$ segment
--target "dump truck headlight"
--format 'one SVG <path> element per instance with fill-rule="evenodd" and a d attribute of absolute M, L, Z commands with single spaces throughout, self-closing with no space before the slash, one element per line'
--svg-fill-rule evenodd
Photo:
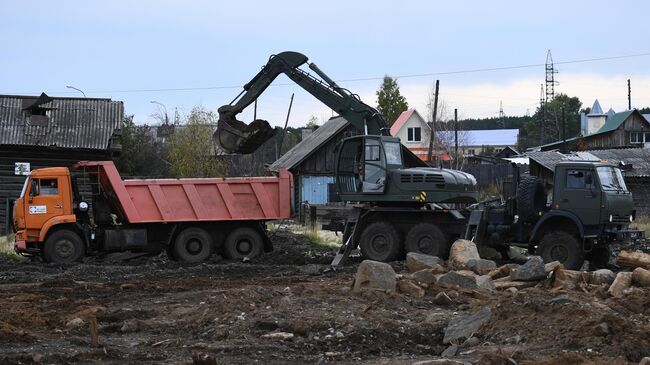
<path fill-rule="evenodd" d="M 612 223 L 613 221 L 613 215 L 610 215 L 609 218 L 609 222 Z"/>
<path fill-rule="evenodd" d="M 633 215 L 630 215 L 629 217 L 629 221 L 631 224 L 634 220 L 634 219 Z"/>

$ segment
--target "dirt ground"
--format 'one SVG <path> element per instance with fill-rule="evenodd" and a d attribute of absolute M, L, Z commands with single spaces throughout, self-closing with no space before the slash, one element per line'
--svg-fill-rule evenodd
<path fill-rule="evenodd" d="M 200 265 L 185 265 L 168 261 L 164 255 L 121 261 L 115 258 L 92 259 L 82 264 L 65 267 L 0 259 L 0 364 L 64 363 L 69 364 L 193 364 L 287 364 L 325 363 L 408 364 L 421 360 L 436 359 L 447 346 L 442 344 L 444 329 L 452 317 L 488 306 L 492 308 L 492 319 L 475 338 L 461 345 L 456 360 L 482 364 L 618 364 L 637 363 L 645 356 L 650 356 L 650 290 L 637 289 L 622 299 L 610 298 L 603 288 L 586 291 L 557 291 L 540 288 L 524 289 L 516 293 L 479 291 L 459 292 L 447 290 L 454 303 L 443 305 L 434 303 L 435 288 L 429 288 L 424 298 L 418 299 L 398 293 L 351 294 L 350 288 L 359 260 L 333 271 L 328 268 L 334 253 L 289 232 L 280 231 L 273 238 L 276 251 L 247 263 L 219 261 L 218 257 Z M 95 317 L 97 322 L 98 346 L 92 346 L 90 327 Z M 264 335 L 286 331 L 288 339 L 269 338 Z M 393 263 L 397 272 L 403 272 L 402 263 Z"/>

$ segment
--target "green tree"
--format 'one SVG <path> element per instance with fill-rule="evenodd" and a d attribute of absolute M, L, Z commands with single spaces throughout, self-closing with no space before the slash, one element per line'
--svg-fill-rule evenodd
<path fill-rule="evenodd" d="M 405 98 L 401 94 L 396 79 L 386 75 L 377 93 L 377 109 L 382 114 L 389 126 L 393 124 L 400 114 L 408 109 L 408 104 Z"/>
<path fill-rule="evenodd" d="M 580 112 L 582 104 L 579 98 L 567 96 L 566 94 L 560 94 L 555 96 L 553 101 L 546 103 L 543 111 L 538 107 L 531 120 L 525 123 L 520 130 L 520 148 L 523 149 L 553 142 L 560 141 L 563 139 L 563 132 L 562 109 L 564 109 L 564 113 L 566 132 L 566 139 L 580 135 Z M 540 126 L 543 126 L 543 138 L 541 138 Z"/>
<path fill-rule="evenodd" d="M 317 116 L 311 115 L 306 125 L 306 128 L 310 128 L 315 129 L 319 127 L 318 120 Z"/>
<path fill-rule="evenodd" d="M 183 124 L 176 127 L 173 135 L 171 136 L 169 148 L 169 159 L 174 176 L 181 178 L 186 177 L 219 177 L 224 175 L 225 169 L 224 163 L 221 158 L 217 156 L 217 150 L 212 138 L 213 133 L 216 127 L 217 117 L 215 113 L 201 106 L 198 106 L 193 108 Z"/>
<path fill-rule="evenodd" d="M 153 128 L 147 125 L 136 125 L 133 120 L 133 115 L 125 117 L 122 123 L 120 141 L 122 148 L 120 154 L 115 159 L 116 166 L 120 172 L 126 176 L 135 177 L 161 177 L 169 175 L 168 168 L 170 164 L 164 160 L 165 154 L 164 145 L 155 140 Z"/>

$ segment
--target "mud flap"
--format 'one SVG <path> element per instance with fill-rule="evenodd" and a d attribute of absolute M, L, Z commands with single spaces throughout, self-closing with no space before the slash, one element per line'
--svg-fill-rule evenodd
<path fill-rule="evenodd" d="M 227 153 L 248 154 L 252 153 L 268 140 L 272 138 L 277 132 L 266 120 L 257 119 L 248 125 L 234 118 L 219 119 L 217 129 L 213 136 L 214 141 Z"/>

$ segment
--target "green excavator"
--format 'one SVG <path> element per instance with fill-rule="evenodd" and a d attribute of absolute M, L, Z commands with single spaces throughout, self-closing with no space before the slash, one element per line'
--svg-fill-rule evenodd
<path fill-rule="evenodd" d="M 304 55 L 296 52 L 283 52 L 272 56 L 232 102 L 219 108 L 218 128 L 214 135 L 215 140 L 227 153 L 246 154 L 252 152 L 275 134 L 275 130 L 265 120 L 256 120 L 249 124 L 236 120 L 237 115 L 254 102 L 280 74 L 284 74 L 297 84 L 349 122 L 359 134 L 344 139 L 338 149 L 335 180 L 339 195 L 343 201 L 357 203 L 344 228 L 344 244 L 334 264 L 342 262 L 352 249 L 360 246 L 362 254 L 367 258 L 382 261 L 391 261 L 407 251 L 416 251 L 444 257 L 450 244 L 463 233 L 465 217 L 446 204 L 469 204 L 477 202 L 477 187 L 475 178 L 467 173 L 449 169 L 430 167 L 401 144 L 399 138 L 391 136 L 388 124 L 377 110 L 361 101 L 359 96 L 339 86 Z M 319 78 L 299 69 L 305 63 Z"/>

